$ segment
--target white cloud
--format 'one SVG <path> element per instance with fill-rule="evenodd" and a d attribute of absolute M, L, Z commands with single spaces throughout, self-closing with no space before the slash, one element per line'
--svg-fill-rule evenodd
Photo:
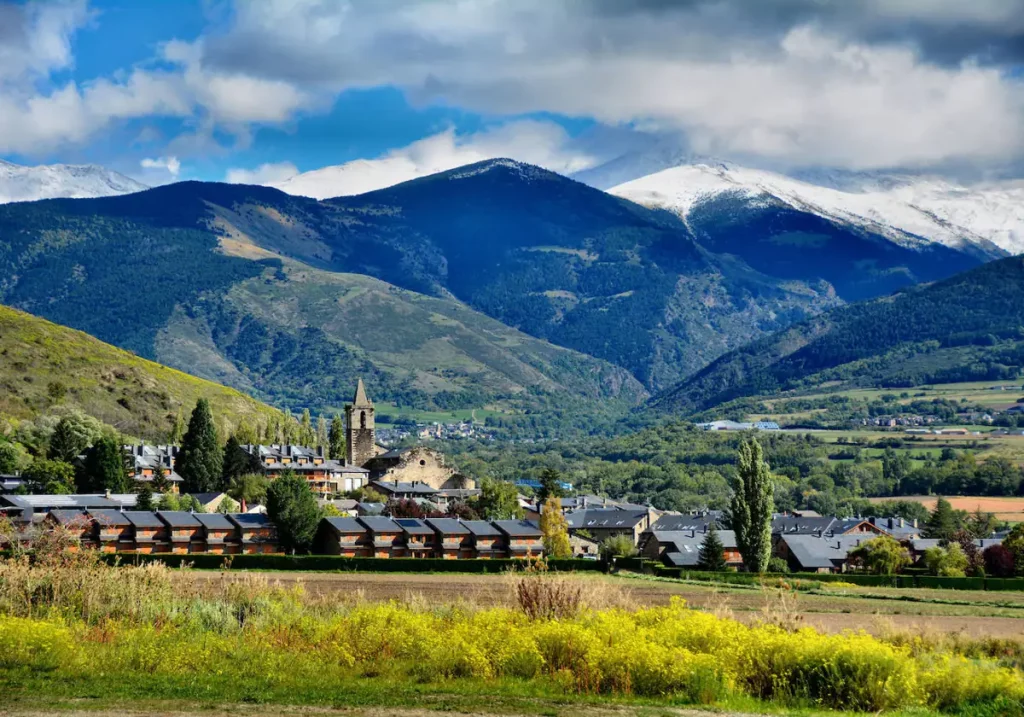
<path fill-rule="evenodd" d="M 563 174 L 568 174 L 593 166 L 597 161 L 596 157 L 579 149 L 560 126 L 550 122 L 518 121 L 470 135 L 459 135 L 450 129 L 420 140 L 375 159 L 362 159 L 301 174 L 282 181 L 259 182 L 269 184 L 289 193 L 321 199 L 362 193 L 386 187 L 421 176 L 492 158 L 506 157 L 538 165 Z"/>
<path fill-rule="evenodd" d="M 288 179 L 300 173 L 298 168 L 290 162 L 283 162 L 279 163 L 265 163 L 252 170 L 240 168 L 229 169 L 226 174 L 225 181 L 234 184 L 265 185 L 271 185 Z"/>
<path fill-rule="evenodd" d="M 140 166 L 144 169 L 151 169 L 164 170 L 171 175 L 172 178 L 177 178 L 180 172 L 181 164 L 177 157 L 171 156 L 170 157 L 148 158 L 141 159 Z"/>

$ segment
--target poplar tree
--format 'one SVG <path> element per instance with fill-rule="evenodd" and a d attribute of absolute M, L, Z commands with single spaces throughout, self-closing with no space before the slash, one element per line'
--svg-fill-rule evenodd
<path fill-rule="evenodd" d="M 322 413 L 318 415 L 316 430 L 316 446 L 326 448 L 328 447 L 329 438 L 327 421 Z"/>
<path fill-rule="evenodd" d="M 328 438 L 329 450 L 329 458 L 336 460 L 342 460 L 346 454 L 346 443 L 343 420 L 339 413 L 335 413 L 331 421 Z"/>
<path fill-rule="evenodd" d="M 299 435 L 299 444 L 308 447 L 312 447 L 316 440 L 316 433 L 312 425 L 310 410 L 307 408 L 303 410 L 300 422 Z"/>
<path fill-rule="evenodd" d="M 212 492 L 218 489 L 222 480 L 223 464 L 223 450 L 218 440 L 217 433 L 208 401 L 204 398 L 199 398 L 190 418 L 188 429 L 183 437 L 175 468 L 183 480 L 183 492 L 188 493 Z"/>
<path fill-rule="evenodd" d="M 542 539 L 546 556 L 558 559 L 572 558 L 572 550 L 569 538 L 567 521 L 561 509 L 561 505 L 558 497 L 551 495 L 544 503 L 541 509 L 539 527 L 542 533 Z"/>
<path fill-rule="evenodd" d="M 763 449 L 755 438 L 742 443 L 739 453 L 737 468 L 738 473 L 731 505 L 731 520 L 738 548 L 747 571 L 761 573 L 766 571 L 771 555 L 771 521 L 774 508 L 774 488 L 768 464 L 763 460 Z"/>

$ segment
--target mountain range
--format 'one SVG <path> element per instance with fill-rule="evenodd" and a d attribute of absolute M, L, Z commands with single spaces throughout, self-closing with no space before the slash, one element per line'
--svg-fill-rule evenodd
<path fill-rule="evenodd" d="M 97 165 L 68 165 L 62 164 L 28 167 L 0 160 L 0 204 L 54 198 L 88 198 L 121 195 L 145 190 L 146 186 L 124 175 Z"/>
<path fill-rule="evenodd" d="M 0 207 L 0 300 L 190 372 L 293 406 L 337 407 L 357 375 L 364 375 L 377 397 L 419 407 L 466 407 L 498 403 L 523 411 L 569 406 L 574 401 L 631 406 L 686 379 L 728 351 L 847 302 L 873 298 L 923 282 L 938 280 L 1007 252 L 979 241 L 930 241 L 883 223 L 871 225 L 770 193 L 694 190 L 687 204 L 654 201 L 639 188 L 650 176 L 606 192 L 531 165 L 497 158 L 358 195 L 318 201 L 265 187 L 185 182 L 118 197 L 17 203 Z"/>
<path fill-rule="evenodd" d="M 675 413 L 694 413 L 738 399 L 827 386 L 832 390 L 861 386 L 903 388 L 926 384 L 1016 377 L 1024 363 L 1024 258 L 1012 257 L 992 262 L 942 281 L 907 289 L 895 295 L 833 309 L 724 355 L 693 376 L 654 399 L 654 408 Z"/>

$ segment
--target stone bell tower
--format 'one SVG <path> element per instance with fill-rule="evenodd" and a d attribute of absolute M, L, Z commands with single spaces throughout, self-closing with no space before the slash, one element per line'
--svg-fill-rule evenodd
<path fill-rule="evenodd" d="M 347 462 L 351 465 L 362 466 L 375 456 L 376 450 L 374 420 L 374 408 L 372 402 L 367 397 L 361 377 L 358 381 L 353 403 L 345 406 Z"/>

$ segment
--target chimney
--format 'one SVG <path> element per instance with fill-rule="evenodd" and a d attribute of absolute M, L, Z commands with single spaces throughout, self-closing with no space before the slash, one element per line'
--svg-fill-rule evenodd
<path fill-rule="evenodd" d="M 105 490 L 105 494 L 104 497 L 108 499 L 112 498 L 111 497 L 111 492 L 108 487 L 108 489 Z"/>
<path fill-rule="evenodd" d="M 317 457 L 323 458 L 324 454 L 324 448 L 322 445 L 318 445 L 316 449 L 316 453 Z"/>
<path fill-rule="evenodd" d="M 913 519 L 913 527 L 916 528 L 918 527 L 918 521 L 915 517 L 915 519 Z"/>

